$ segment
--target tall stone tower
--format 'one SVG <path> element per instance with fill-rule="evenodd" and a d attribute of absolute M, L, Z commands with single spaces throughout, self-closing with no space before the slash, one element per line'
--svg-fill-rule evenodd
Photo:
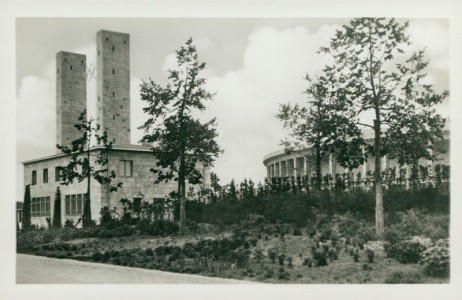
<path fill-rule="evenodd" d="M 129 34 L 114 32 L 104 30 L 100 30 L 97 34 L 97 123 L 101 125 L 103 130 L 107 131 L 109 141 L 113 141 L 116 144 L 130 144 L 130 73 L 129 50 Z"/>
<path fill-rule="evenodd" d="M 69 145 L 74 140 L 80 137 L 80 132 L 73 126 L 78 122 L 78 118 L 82 112 L 86 109 L 86 55 L 67 52 L 59 52 L 56 56 L 56 118 L 57 122 L 56 139 L 56 143 L 60 145 Z"/>

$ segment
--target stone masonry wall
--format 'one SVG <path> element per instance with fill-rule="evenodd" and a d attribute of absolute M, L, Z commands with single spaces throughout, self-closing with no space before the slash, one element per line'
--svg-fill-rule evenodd
<path fill-rule="evenodd" d="M 60 181 L 55 181 L 56 167 L 61 166 L 65 166 L 67 163 L 67 158 L 63 156 L 56 156 L 49 159 L 36 162 L 26 163 L 24 166 L 24 185 L 31 184 L 31 198 L 42 197 L 50 197 L 50 216 L 36 217 L 31 218 L 32 223 L 41 226 L 47 226 L 46 218 L 53 218 L 55 194 L 58 186 L 60 187 L 62 204 L 61 202 L 61 218 L 63 225 L 66 219 L 72 219 L 76 223 L 80 216 L 69 216 L 65 215 L 65 196 L 75 194 L 85 194 L 87 191 L 87 182 L 86 180 L 79 183 L 76 181 L 68 186 L 60 184 Z M 93 219 L 98 220 L 101 207 L 101 186 L 93 179 L 90 186 L 91 192 L 91 210 Z M 37 171 L 37 184 L 32 185 L 32 171 Z M 44 183 L 43 176 L 43 170 L 48 168 L 48 183 Z"/>
<path fill-rule="evenodd" d="M 59 52 L 56 56 L 56 139 L 56 143 L 60 145 L 67 145 L 80 136 L 78 130 L 74 128 L 74 124 L 76 124 L 80 115 L 86 108 L 86 55 L 66 52 Z"/>
<path fill-rule="evenodd" d="M 97 123 L 101 125 L 103 130 L 107 130 L 109 139 L 117 144 L 130 144 L 130 82 L 129 35 L 127 34 L 102 30 L 97 33 Z"/>

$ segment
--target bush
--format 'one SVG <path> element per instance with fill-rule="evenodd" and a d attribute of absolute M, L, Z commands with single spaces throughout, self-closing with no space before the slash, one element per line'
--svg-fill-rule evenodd
<path fill-rule="evenodd" d="M 279 270 L 278 279 L 281 280 L 289 280 L 290 278 L 290 274 L 283 268 L 285 267 L 281 267 Z"/>
<path fill-rule="evenodd" d="M 147 220 L 142 220 L 137 223 L 136 228 L 137 229 L 143 234 L 155 236 L 166 236 L 178 233 L 179 229 L 179 225 L 177 223 L 170 221 L 159 221 L 151 222 Z"/>
<path fill-rule="evenodd" d="M 301 236 L 302 234 L 302 233 L 301 229 L 296 227 L 296 228 L 293 229 L 293 235 L 296 236 Z"/>
<path fill-rule="evenodd" d="M 74 221 L 71 219 L 66 219 L 66 221 L 64 223 L 64 228 L 75 228 Z"/>
<path fill-rule="evenodd" d="M 273 248 L 272 248 L 268 250 L 268 256 L 270 259 L 272 263 L 276 263 L 275 262 L 277 255 L 277 251 Z"/>
<path fill-rule="evenodd" d="M 435 246 L 431 247 L 426 250 L 421 254 L 421 258 L 419 262 L 424 266 L 425 273 L 431 276 L 439 276 L 444 277 L 449 275 L 450 269 L 450 265 L 449 246 L 447 240 L 438 240 Z"/>
<path fill-rule="evenodd" d="M 366 255 L 368 263 L 373 263 L 374 261 L 375 256 L 375 252 L 372 250 L 368 248 L 366 250 Z"/>
<path fill-rule="evenodd" d="M 54 230 L 37 230 L 33 231 L 29 231 L 24 233 L 19 234 L 17 238 L 17 252 L 27 252 L 36 248 L 36 246 L 52 242 L 56 240 L 58 231 Z"/>
<path fill-rule="evenodd" d="M 393 272 L 390 276 L 386 278 L 385 283 L 394 284 L 400 284 L 419 283 L 421 280 L 421 276 L 418 272 L 406 271 L 408 272 L 402 271 L 395 271 L 397 272 Z"/>
<path fill-rule="evenodd" d="M 320 267 L 321 266 L 327 266 L 328 264 L 327 259 L 327 255 L 325 252 L 321 251 L 315 251 L 311 254 L 313 255 L 313 259 L 316 263 L 316 266 Z"/>
<path fill-rule="evenodd" d="M 313 263 L 311 259 L 312 258 L 305 258 L 303 262 L 303 266 L 308 266 L 310 268 L 312 267 Z"/>
<path fill-rule="evenodd" d="M 423 246 L 420 241 L 407 240 L 394 244 L 385 244 L 385 252 L 388 258 L 395 258 L 401 263 L 418 263 L 421 255 L 425 248 L 424 244 Z"/>

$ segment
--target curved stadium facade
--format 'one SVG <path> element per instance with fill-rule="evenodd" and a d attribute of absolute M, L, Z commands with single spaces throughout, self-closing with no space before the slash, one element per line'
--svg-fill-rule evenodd
<path fill-rule="evenodd" d="M 264 157 L 263 162 L 267 171 L 267 178 L 271 180 L 278 178 L 294 178 L 306 176 L 311 178 L 315 173 L 315 160 L 307 158 L 310 148 L 303 148 L 287 154 L 284 149 L 272 152 Z M 368 177 L 373 174 L 375 167 L 375 160 L 374 156 L 370 156 L 362 165 L 357 168 L 350 170 L 342 167 L 337 160 L 334 155 L 331 154 L 322 161 L 321 168 L 321 173 L 323 177 L 329 177 L 333 179 L 340 175 L 350 174 L 354 176 L 354 180 L 366 181 Z M 422 167 L 426 167 L 427 175 L 420 174 L 419 178 L 428 181 L 434 181 L 437 172 L 449 172 L 450 159 L 450 149 L 449 145 L 450 139 L 450 133 L 449 129 L 445 129 L 440 152 L 434 153 L 437 159 L 433 161 L 420 158 L 418 164 Z M 390 176 L 394 178 L 402 178 L 407 182 L 411 175 L 411 167 L 408 165 L 399 165 L 397 161 L 385 156 L 381 158 L 381 167 L 382 171 L 388 170 L 388 175 L 393 172 L 396 172 Z M 364 136 L 367 142 L 372 143 L 373 139 L 372 132 L 368 132 Z"/>

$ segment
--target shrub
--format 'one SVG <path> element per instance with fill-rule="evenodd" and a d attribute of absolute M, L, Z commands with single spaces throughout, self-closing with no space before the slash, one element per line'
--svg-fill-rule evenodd
<path fill-rule="evenodd" d="M 148 249 L 145 249 L 145 255 L 148 256 L 152 256 L 154 255 L 154 251 L 150 248 L 146 248 Z"/>
<path fill-rule="evenodd" d="M 74 221 L 71 219 L 66 219 L 66 221 L 64 223 L 64 228 L 75 228 Z"/>
<path fill-rule="evenodd" d="M 293 235 L 296 236 L 301 236 L 302 234 L 302 233 L 301 229 L 296 227 L 296 228 L 293 229 Z"/>
<path fill-rule="evenodd" d="M 396 258 L 399 262 L 404 263 L 418 263 L 419 260 L 422 253 L 425 249 L 424 245 L 423 245 L 418 241 L 407 240 L 394 244 L 385 244 L 385 252 L 387 256 L 391 258 Z"/>
<path fill-rule="evenodd" d="M 400 284 L 419 283 L 421 280 L 421 276 L 418 272 L 412 271 L 406 271 L 408 272 L 402 271 L 398 271 L 394 272 L 385 279 L 385 283 L 394 284 Z"/>
<path fill-rule="evenodd" d="M 137 223 L 136 227 L 142 234 L 156 236 L 166 236 L 174 234 L 178 232 L 179 231 L 179 227 L 177 223 L 170 221 L 159 221 L 151 222 L 148 220 L 142 220 Z"/>
<path fill-rule="evenodd" d="M 290 255 L 288 258 L 287 256 L 288 266 L 291 267 L 293 266 L 293 259 Z"/>
<path fill-rule="evenodd" d="M 255 249 L 254 258 L 257 262 L 258 263 L 262 262 L 261 261 L 264 257 L 264 255 L 261 249 L 257 249 L 256 251 Z"/>
<path fill-rule="evenodd" d="M 274 272 L 272 268 L 265 267 L 265 272 L 264 274 L 265 278 L 272 278 L 274 276 Z"/>
<path fill-rule="evenodd" d="M 354 263 L 355 262 L 359 262 L 359 251 L 356 247 L 353 254 Z"/>
<path fill-rule="evenodd" d="M 435 246 L 431 247 L 426 250 L 421 254 L 421 258 L 419 262 L 424 266 L 425 273 L 431 276 L 439 276 L 444 277 L 449 275 L 450 267 L 449 245 L 447 240 L 438 240 Z"/>
<path fill-rule="evenodd" d="M 366 255 L 368 263 L 373 263 L 374 261 L 375 254 L 374 251 L 368 248 L 366 250 Z"/>
<path fill-rule="evenodd" d="M 316 263 L 316 266 L 320 267 L 321 266 L 327 266 L 328 264 L 327 259 L 327 255 L 325 252 L 321 251 L 315 251 L 311 254 L 313 255 L 313 259 Z"/>
<path fill-rule="evenodd" d="M 284 263 L 286 256 L 285 254 L 280 254 L 279 256 L 278 254 L 278 259 L 279 265 L 283 266 L 284 264 Z"/>
<path fill-rule="evenodd" d="M 310 268 L 312 267 L 313 263 L 311 259 L 312 258 L 305 258 L 303 262 L 303 266 L 308 266 Z"/>
<path fill-rule="evenodd" d="M 283 268 L 285 267 L 281 267 L 279 270 L 278 279 L 281 280 L 289 280 L 290 278 L 290 274 Z"/>
<path fill-rule="evenodd" d="M 272 263 L 276 263 L 275 262 L 277 255 L 277 251 L 273 248 L 272 248 L 268 250 L 268 256 L 272 262 Z"/>

